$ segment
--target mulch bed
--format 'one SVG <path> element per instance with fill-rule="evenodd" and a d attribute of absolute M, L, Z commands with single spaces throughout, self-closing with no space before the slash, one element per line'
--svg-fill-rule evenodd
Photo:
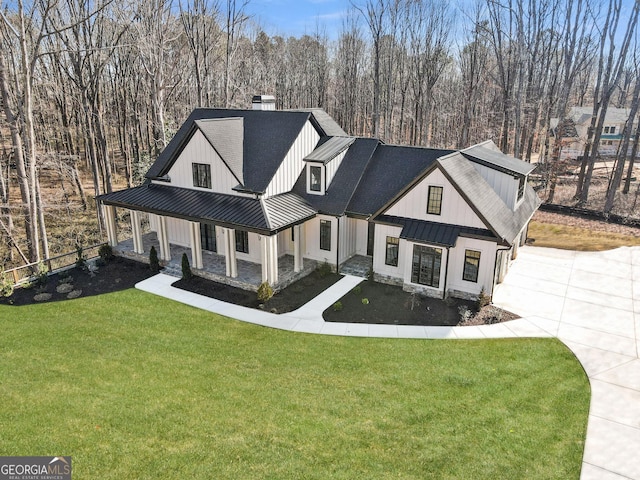
<path fill-rule="evenodd" d="M 215 282 L 201 277 L 195 276 L 188 280 L 181 279 L 175 282 L 172 286 L 212 298 L 242 306 L 269 311 L 273 313 L 286 313 L 297 309 L 341 279 L 340 275 L 326 273 L 316 270 L 306 277 L 298 281 L 275 294 L 268 302 L 264 303 L 258 300 L 256 292 L 248 291 Z"/>
<path fill-rule="evenodd" d="M 154 275 L 150 269 L 149 265 L 120 257 L 115 257 L 105 265 L 99 266 L 92 272 L 88 269 L 82 269 L 74 268 L 46 277 L 46 283 L 40 284 L 34 281 L 30 286 L 17 288 L 9 298 L 0 298 L 0 303 L 9 304 L 17 306 L 58 301 L 91 296 L 132 288 L 139 282 Z"/>
<path fill-rule="evenodd" d="M 456 326 L 466 319 L 465 324 L 474 324 L 495 323 L 519 317 L 494 307 L 486 307 L 481 310 L 481 314 L 477 315 L 477 302 L 451 298 L 445 301 L 438 299 L 403 291 L 401 287 L 388 285 L 370 281 L 364 281 L 343 297 L 331 307 L 323 312 L 324 321 L 333 322 L 409 325 L 438 326 Z M 465 310 L 470 312 L 464 320 L 462 314 Z M 478 323 L 471 323 L 474 317 Z"/>
<path fill-rule="evenodd" d="M 341 309 L 328 308 L 323 314 L 325 321 L 332 322 L 411 325 L 456 326 L 464 320 L 464 325 L 475 325 L 510 320 L 518 316 L 491 306 L 485 307 L 476 315 L 476 302 L 455 299 L 441 300 L 405 292 L 401 288 L 371 281 L 364 281 L 340 300 Z M 17 288 L 9 298 L 0 298 L 0 303 L 18 306 L 80 298 L 132 288 L 139 282 L 154 275 L 149 265 L 120 257 L 116 257 L 108 263 L 92 270 L 74 268 L 48 276 L 44 285 L 34 281 L 30 287 Z M 247 307 L 278 313 L 290 312 L 300 307 L 341 279 L 340 275 L 317 270 L 306 277 L 277 293 L 266 303 L 259 302 L 256 292 L 247 291 L 195 276 L 188 280 L 177 280 L 172 286 L 220 300 Z M 469 309 L 475 316 L 464 319 L 461 314 L 461 307 Z"/>

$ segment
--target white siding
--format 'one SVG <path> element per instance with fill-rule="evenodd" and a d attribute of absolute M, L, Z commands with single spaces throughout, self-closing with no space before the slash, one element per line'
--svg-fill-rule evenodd
<path fill-rule="evenodd" d="M 325 176 L 326 174 L 326 189 L 330 188 L 333 177 L 334 178 L 335 174 L 343 160 L 345 156 L 348 151 L 348 148 L 334 158 L 329 162 L 325 166 L 326 171 Z"/>
<path fill-rule="evenodd" d="M 335 268 L 336 260 L 336 243 L 338 225 L 336 217 L 321 215 L 318 216 L 308 221 L 304 224 L 304 236 L 305 244 L 303 250 L 303 257 L 312 259 L 321 262 L 326 262 Z M 331 220 L 331 250 L 320 250 L 320 220 Z"/>
<path fill-rule="evenodd" d="M 265 198 L 266 198 L 290 191 L 304 168 L 304 163 L 303 158 L 314 150 L 320 138 L 318 133 L 308 120 L 278 169 L 266 190 Z"/>
<path fill-rule="evenodd" d="M 367 256 L 368 236 L 368 220 L 359 220 L 355 220 L 356 224 L 356 246 L 355 253 L 358 255 Z"/>
<path fill-rule="evenodd" d="M 501 172 L 483 165 L 472 162 L 473 166 L 494 190 L 511 210 L 515 209 L 518 190 L 519 180 L 511 175 Z"/>
<path fill-rule="evenodd" d="M 231 189 L 240 184 L 201 132 L 197 129 L 193 136 L 185 147 L 168 173 L 171 180 L 170 185 L 178 187 L 189 188 L 204 191 L 210 191 L 234 195 L 241 195 Z M 212 188 L 211 190 L 204 188 L 197 188 L 193 186 L 193 176 L 192 163 L 199 163 L 211 165 Z"/>
<path fill-rule="evenodd" d="M 449 271 L 447 278 L 447 289 L 464 292 L 475 295 L 479 294 L 483 287 L 487 295 L 491 295 L 493 286 L 494 271 L 497 247 L 496 243 L 492 242 L 469 238 L 459 237 L 456 246 L 450 250 Z M 477 283 L 463 280 L 463 276 L 465 257 L 465 250 L 472 250 L 481 252 Z"/>
<path fill-rule="evenodd" d="M 357 228 L 356 220 L 348 217 L 340 217 L 340 264 L 356 254 Z"/>
<path fill-rule="evenodd" d="M 385 265 L 386 253 L 386 240 L 387 236 L 397 238 L 399 238 L 403 227 L 398 227 L 376 224 L 375 229 L 375 238 L 374 245 L 373 266 L 374 272 L 383 275 L 401 279 L 404 279 L 404 265 L 406 262 L 407 248 L 407 244 L 406 240 L 400 240 L 399 249 L 398 266 Z"/>
<path fill-rule="evenodd" d="M 429 175 L 416 185 L 395 204 L 385 212 L 385 214 L 408 218 L 412 218 L 434 222 L 458 225 L 462 225 L 479 228 L 488 228 L 485 225 L 439 169 L 435 168 Z M 442 207 L 440 215 L 426 214 L 429 186 L 443 186 Z"/>

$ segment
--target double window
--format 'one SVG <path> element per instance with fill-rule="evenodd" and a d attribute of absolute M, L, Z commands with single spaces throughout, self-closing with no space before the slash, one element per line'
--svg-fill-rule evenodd
<path fill-rule="evenodd" d="M 320 249 L 322 250 L 331 251 L 331 220 L 324 220 L 320 219 Z"/>
<path fill-rule="evenodd" d="M 463 280 L 473 282 L 478 282 L 479 263 L 480 263 L 481 252 L 472 250 L 465 250 L 465 260 L 463 274 Z"/>
<path fill-rule="evenodd" d="M 392 266 L 397 266 L 398 264 L 399 242 L 399 238 L 387 236 L 386 239 L 386 245 L 385 264 Z"/>
<path fill-rule="evenodd" d="M 243 253 L 249 253 L 248 232 L 243 230 L 236 230 L 235 235 L 236 251 Z"/>
<path fill-rule="evenodd" d="M 428 197 L 427 214 L 439 215 L 441 214 L 443 187 L 437 186 L 429 186 Z"/>
<path fill-rule="evenodd" d="M 616 126 L 605 126 L 604 129 L 604 134 L 615 134 L 616 130 Z"/>
<path fill-rule="evenodd" d="M 212 188 L 211 177 L 211 167 L 209 164 L 193 163 L 192 162 L 193 185 L 195 187 L 211 189 Z"/>

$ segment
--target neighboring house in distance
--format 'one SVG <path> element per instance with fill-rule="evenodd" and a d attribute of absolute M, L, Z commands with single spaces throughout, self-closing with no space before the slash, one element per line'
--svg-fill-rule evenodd
<path fill-rule="evenodd" d="M 563 126 L 562 139 L 561 159 L 575 159 L 583 155 L 591 122 L 593 110 L 592 106 L 586 107 L 571 107 Z M 622 139 L 622 133 L 631 111 L 625 108 L 608 108 L 603 127 L 598 153 L 602 156 L 615 156 Z M 558 118 L 552 118 L 550 122 L 552 142 L 556 140 L 558 133 Z M 629 149 L 630 154 L 633 141 L 632 137 Z M 634 133 L 637 125 L 635 122 L 632 129 Z M 550 151 L 553 151 L 553 144 L 550 144 Z"/>
<path fill-rule="evenodd" d="M 388 145 L 376 139 L 348 136 L 322 109 L 291 111 L 273 111 L 273 97 L 255 97 L 253 110 L 195 109 L 150 169 L 144 185 L 97 197 L 106 214 L 109 243 L 117 247 L 115 207 L 131 210 L 134 251 L 144 253 L 139 216 L 147 213 L 152 231 L 157 232 L 161 260 L 170 260 L 172 245 L 190 249 L 192 267 L 203 268 L 203 249 L 224 258 L 224 277 L 233 279 L 238 276 L 238 260 L 260 265 L 261 279 L 279 288 L 282 282 L 278 265 L 282 256 L 292 256 L 294 272 L 300 272 L 307 261 L 327 262 L 338 271 L 354 257 L 368 259 L 376 280 L 401 285 L 406 289 L 442 298 L 449 295 L 474 299 L 483 289 L 489 296 L 525 240 L 528 224 L 540 201 L 526 179 L 535 166 L 502 154 L 491 140 L 461 151 Z"/>

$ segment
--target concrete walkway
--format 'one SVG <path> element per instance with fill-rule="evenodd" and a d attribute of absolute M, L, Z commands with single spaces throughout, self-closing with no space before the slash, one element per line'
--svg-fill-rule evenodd
<path fill-rule="evenodd" d="M 295 312 L 278 315 L 246 308 L 212 299 L 171 287 L 176 278 L 160 274 L 139 283 L 137 288 L 199 308 L 251 323 L 296 332 L 368 337 L 454 339 L 521 337 L 557 337 L 569 347 L 581 362 L 591 382 L 592 396 L 581 480 L 640 479 L 640 360 L 638 356 L 640 343 L 640 248 L 622 248 L 607 252 L 585 253 L 523 246 L 505 281 L 494 292 L 494 304 L 523 316 L 518 320 L 487 326 L 465 327 L 438 327 L 354 324 L 323 322 L 322 312 L 364 279 L 357 277 L 347 276 Z"/>

